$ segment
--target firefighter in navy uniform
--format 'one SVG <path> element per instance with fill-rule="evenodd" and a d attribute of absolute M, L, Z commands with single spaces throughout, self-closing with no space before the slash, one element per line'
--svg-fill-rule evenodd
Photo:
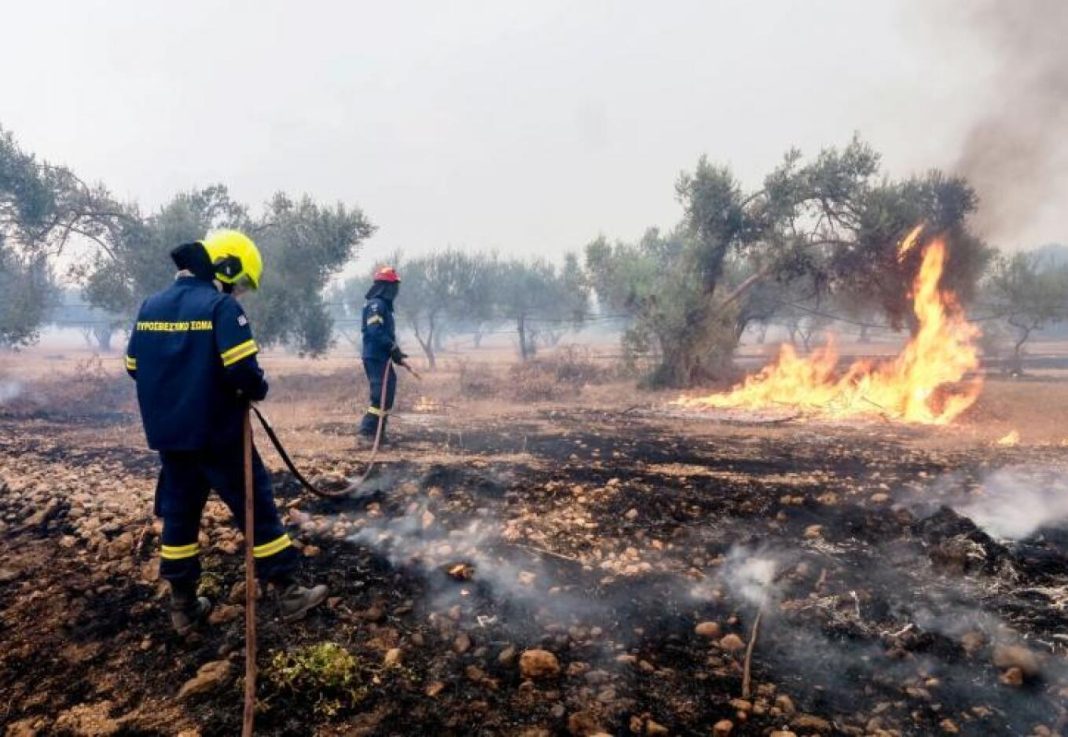
<path fill-rule="evenodd" d="M 400 349 L 396 341 L 393 303 L 399 291 L 400 280 L 394 268 L 386 266 L 379 269 L 374 275 L 372 288 L 365 295 L 366 301 L 362 314 L 362 358 L 370 389 L 370 403 L 359 427 L 359 435 L 366 442 L 372 442 L 376 434 L 380 418 L 382 423 L 381 443 L 386 443 L 386 421 L 394 402 L 396 387 L 396 373 L 392 364 L 403 365 L 407 356 Z M 381 406 L 383 381 L 386 382 L 385 406 Z"/>
<path fill-rule="evenodd" d="M 136 382 L 138 401 L 149 446 L 160 453 L 161 470 L 156 492 L 155 512 L 163 521 L 160 575 L 171 583 L 171 620 L 181 635 L 206 618 L 212 606 L 208 599 L 195 595 L 201 570 L 198 540 L 201 515 L 212 487 L 231 511 L 238 527 L 244 531 L 244 502 L 243 425 L 248 402 L 263 400 L 269 388 L 255 356 L 258 350 L 247 319 L 235 296 L 260 284 L 262 258 L 252 240 L 237 231 L 213 231 L 203 241 L 181 245 L 170 254 L 179 270 L 172 286 L 144 301 L 132 330 L 125 365 Z M 258 577 L 275 588 L 279 613 L 285 621 L 295 621 L 326 598 L 326 586 L 302 587 L 294 579 L 299 557 L 284 529 L 274 502 L 269 474 L 253 448 L 254 524 L 253 549 Z"/>

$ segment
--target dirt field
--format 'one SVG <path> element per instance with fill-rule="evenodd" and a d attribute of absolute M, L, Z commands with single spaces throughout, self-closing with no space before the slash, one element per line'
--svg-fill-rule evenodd
<path fill-rule="evenodd" d="M 980 401 L 952 428 L 905 427 L 882 419 L 833 424 L 795 416 L 682 414 L 669 404 L 674 394 L 643 392 L 595 364 L 557 362 L 515 373 L 508 357 L 488 352 L 461 361 L 452 357 L 420 383 L 403 376 L 393 446 L 360 497 L 334 503 L 304 495 L 260 434 L 259 445 L 275 475 L 279 501 L 304 552 L 306 576 L 331 585 L 330 604 L 296 627 L 283 626 L 265 600 L 260 619 L 258 734 L 269 735 L 869 735 L 1047 735 L 1068 733 L 1068 484 L 1068 373 L 1040 362 L 1021 380 L 991 374 Z M 156 563 L 159 528 L 150 515 L 157 461 L 145 447 L 121 358 L 37 351 L 0 359 L 0 509 L 0 694 L 0 720 L 9 735 L 236 735 L 240 731 L 243 648 L 241 540 L 219 504 L 210 505 L 203 532 L 205 591 L 217 601 L 213 625 L 187 643 L 170 633 Z M 324 486 L 362 471 L 364 453 L 353 450 L 354 421 L 366 398 L 355 360 L 307 361 L 272 353 L 263 358 L 273 386 L 264 408 L 302 468 Z M 743 699 L 744 662 L 751 644 L 751 684 Z M 998 442 L 1015 429 L 1019 443 Z"/>

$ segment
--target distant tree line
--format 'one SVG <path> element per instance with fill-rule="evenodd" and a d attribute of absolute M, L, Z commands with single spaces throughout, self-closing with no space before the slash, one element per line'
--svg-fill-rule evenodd
<path fill-rule="evenodd" d="M 1008 369 L 1015 371 L 1022 371 L 1026 343 L 1032 338 L 1035 332 L 1068 321 L 1068 261 L 1062 247 L 1060 260 L 1048 250 L 1044 253 L 1040 250 L 1009 255 L 998 255 L 980 285 L 980 303 L 984 311 L 1008 328 L 1012 350 Z"/>
<path fill-rule="evenodd" d="M 508 324 L 515 333 L 519 356 L 523 360 L 533 357 L 540 346 L 555 345 L 568 330 L 580 327 L 590 313 L 590 289 L 576 254 L 569 254 L 560 268 L 545 260 L 504 259 L 495 254 L 447 249 L 411 259 L 394 256 L 389 260 L 401 274 L 402 286 L 397 312 L 400 323 L 410 329 L 431 368 L 435 366 L 446 335 L 469 334 L 477 348 L 488 329 Z M 355 278 L 346 282 L 337 295 L 352 314 L 357 314 L 370 278 Z"/>
<path fill-rule="evenodd" d="M 450 248 L 412 258 L 377 258 L 398 267 L 404 280 L 397 314 L 433 368 L 447 336 L 469 335 L 477 347 L 486 332 L 512 331 L 519 356 L 525 360 L 598 314 L 622 317 L 624 354 L 634 365 L 651 366 L 647 380 L 660 385 L 685 385 L 716 377 L 728 366 L 743 335 L 779 325 L 806 348 L 832 321 L 847 320 L 866 340 L 869 328 L 915 329 L 909 294 L 922 248 L 899 260 L 896 249 L 908 230 L 923 222 L 923 239 L 942 238 L 949 249 L 943 284 L 976 312 L 990 333 L 999 327 L 1013 336 L 1013 357 L 1018 364 L 1033 333 L 1068 319 L 1068 261 L 1037 253 L 1000 254 L 969 231 L 968 220 L 980 203 L 966 181 L 936 171 L 896 181 L 880 173 L 878 154 L 857 138 L 842 149 L 826 149 L 810 160 L 791 150 L 756 189 L 745 190 L 729 169 L 701 157 L 692 171 L 681 173 L 674 187 L 683 218 L 667 231 L 651 227 L 635 243 L 597 238 L 559 263 Z M 167 251 L 216 227 L 239 227 L 254 236 L 269 264 L 262 290 L 247 299 L 262 344 L 283 344 L 305 355 L 320 355 L 332 345 L 339 326 L 358 334 L 357 318 L 369 280 L 366 276 L 330 286 L 332 277 L 352 260 L 375 229 L 359 208 L 280 193 L 256 211 L 233 199 L 223 184 L 181 193 L 148 214 L 135 203 L 118 202 L 103 185 L 88 185 L 67 168 L 43 162 L 19 148 L 11 134 L 0 130 L 0 346 L 32 344 L 41 328 L 60 309 L 59 282 L 75 283 L 83 300 L 113 326 L 126 324 L 146 295 L 165 286 L 174 275 Z M 56 274 L 57 257 L 76 242 L 85 250 L 63 274 Z M 111 337 L 106 329 L 96 339 L 104 346 Z"/>
<path fill-rule="evenodd" d="M 375 228 L 357 207 L 318 204 L 309 198 L 277 194 L 257 212 L 233 199 L 223 184 L 178 194 L 154 212 L 144 213 L 136 203 L 118 202 L 103 185 L 88 186 L 67 168 L 40 161 L 19 147 L 11 134 L 0 129 L 0 344 L 14 346 L 32 343 L 58 302 L 56 258 L 74 244 L 85 250 L 65 275 L 79 286 L 88 305 L 128 322 L 146 296 L 164 287 L 173 279 L 174 269 L 167 253 L 178 244 L 199 239 L 212 228 L 233 227 L 247 231 L 256 241 L 268 266 L 261 289 L 245 301 L 256 325 L 257 340 L 265 345 L 286 343 L 302 353 L 318 355 L 331 346 L 333 324 L 322 294 L 331 277 L 354 256 Z"/>

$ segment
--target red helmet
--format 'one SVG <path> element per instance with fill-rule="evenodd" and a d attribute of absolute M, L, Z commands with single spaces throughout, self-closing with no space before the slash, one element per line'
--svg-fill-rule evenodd
<path fill-rule="evenodd" d="M 382 266 L 374 273 L 373 281 L 380 282 L 399 283 L 400 279 L 395 269 L 390 266 Z"/>

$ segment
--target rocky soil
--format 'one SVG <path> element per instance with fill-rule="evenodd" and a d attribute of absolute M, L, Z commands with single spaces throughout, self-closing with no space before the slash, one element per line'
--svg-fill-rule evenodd
<path fill-rule="evenodd" d="M 1058 446 L 980 447 L 950 452 L 930 449 L 932 431 L 868 425 L 698 423 L 654 414 L 568 410 L 505 415 L 458 433 L 440 430 L 433 416 L 401 426 L 402 440 L 358 498 L 337 502 L 305 496 L 285 472 L 275 474 L 279 499 L 304 554 L 306 574 L 331 585 L 329 604 L 295 627 L 275 619 L 267 591 L 260 616 L 258 735 L 617 735 L 1048 735 L 1065 733 L 1068 692 L 1068 532 L 1059 519 L 1020 520 L 1049 510 L 1028 508 L 1066 467 L 1066 451 Z M 131 417 L 69 418 L 0 416 L 0 655 L 0 720 L 8 735 L 235 735 L 240 730 L 243 644 L 241 541 L 220 504 L 209 506 L 202 537 L 207 574 L 201 588 L 217 602 L 210 627 L 186 641 L 169 632 L 156 562 L 159 528 L 150 515 L 156 465 Z M 299 462 L 323 485 L 334 485 L 361 468 L 354 453 L 296 451 Z M 85 423 L 106 425 L 128 442 L 85 439 Z M 345 433 L 346 427 L 324 423 L 306 432 Z M 1012 515 L 1012 536 L 996 523 Z"/>

